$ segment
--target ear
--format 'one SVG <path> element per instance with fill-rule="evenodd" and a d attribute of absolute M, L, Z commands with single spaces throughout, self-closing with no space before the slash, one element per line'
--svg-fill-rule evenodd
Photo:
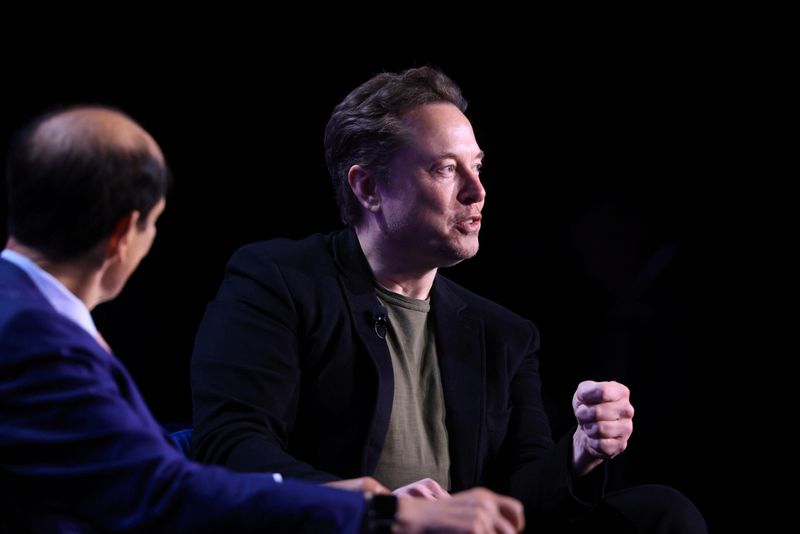
<path fill-rule="evenodd" d="M 107 240 L 106 251 L 105 255 L 107 260 L 118 259 L 126 259 L 132 235 L 136 230 L 136 226 L 139 220 L 140 214 L 137 210 L 133 210 L 119 219 Z"/>
<path fill-rule="evenodd" d="M 348 182 L 351 189 L 361 205 L 367 210 L 373 212 L 378 212 L 380 209 L 380 199 L 376 190 L 377 181 L 372 172 L 359 165 L 353 165 L 348 172 Z"/>

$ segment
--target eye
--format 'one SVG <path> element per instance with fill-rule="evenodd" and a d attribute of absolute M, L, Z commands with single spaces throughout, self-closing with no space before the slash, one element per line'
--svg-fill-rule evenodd
<path fill-rule="evenodd" d="M 434 170 L 435 174 L 446 177 L 453 176 L 456 172 L 456 164 L 449 164 L 435 167 Z"/>

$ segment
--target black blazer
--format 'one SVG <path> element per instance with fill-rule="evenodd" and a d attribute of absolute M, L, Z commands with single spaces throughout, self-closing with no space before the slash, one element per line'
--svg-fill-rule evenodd
<path fill-rule="evenodd" d="M 315 235 L 301 241 L 275 240 L 247 245 L 233 255 L 216 298 L 209 304 L 197 336 L 192 361 L 192 381 L 195 429 L 193 447 L 199 460 L 245 471 L 277 471 L 287 476 L 320 482 L 373 474 L 386 436 L 393 398 L 393 370 L 386 342 L 375 333 L 374 317 L 379 305 L 371 273 L 352 228 L 328 235 Z M 522 499 L 529 510 L 552 508 L 568 495 L 569 438 L 554 446 L 541 397 L 537 355 L 539 333 L 531 322 L 437 274 L 432 291 L 431 302 L 446 411 L 453 492 L 481 484 Z"/>

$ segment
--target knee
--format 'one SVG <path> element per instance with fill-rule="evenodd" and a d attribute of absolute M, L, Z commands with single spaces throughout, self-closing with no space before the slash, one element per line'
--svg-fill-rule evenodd
<path fill-rule="evenodd" d="M 707 528 L 701 513 L 692 501 L 679 491 L 673 488 L 662 485 L 645 485 L 638 487 L 648 496 L 648 500 L 660 509 L 662 529 L 658 529 L 660 532 L 703 533 L 707 532 Z"/>
<path fill-rule="evenodd" d="M 641 485 L 622 491 L 617 499 L 611 496 L 610 503 L 616 505 L 637 525 L 645 531 L 661 533 L 693 533 L 703 534 L 707 533 L 707 528 L 701 513 L 691 500 L 682 493 L 670 487 L 662 485 Z"/>

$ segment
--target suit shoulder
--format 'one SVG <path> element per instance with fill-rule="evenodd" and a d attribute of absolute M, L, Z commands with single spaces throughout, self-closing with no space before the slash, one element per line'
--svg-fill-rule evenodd
<path fill-rule="evenodd" d="M 459 298 L 467 307 L 467 313 L 489 324 L 501 325 L 505 328 L 517 330 L 528 330 L 533 329 L 538 337 L 538 330 L 532 321 L 523 317 L 500 304 L 474 292 L 443 276 L 439 275 L 437 282 L 442 284 L 444 290 Z"/>
<path fill-rule="evenodd" d="M 10 312 L 3 313 L 0 323 L 0 350 L 10 359 L 18 357 L 23 358 L 32 355 L 40 355 L 48 353 L 94 356 L 97 348 L 91 336 L 78 325 L 55 311 L 36 305 L 23 305 Z"/>
<path fill-rule="evenodd" d="M 24 302 L 15 297 L 12 301 L 4 301 L 0 307 L 0 331 L 4 334 L 10 332 L 21 333 L 30 331 L 40 333 L 52 330 L 59 330 L 67 320 L 54 310 L 43 306 L 35 302 Z"/>
<path fill-rule="evenodd" d="M 303 239 L 295 240 L 284 238 L 279 238 L 251 243 L 240 248 L 232 256 L 227 267 L 246 268 L 257 268 L 266 264 L 276 264 L 287 267 L 292 267 L 305 270 L 318 268 L 326 263 L 332 263 L 332 256 L 330 252 L 330 235 L 320 234 L 313 234 Z"/>

